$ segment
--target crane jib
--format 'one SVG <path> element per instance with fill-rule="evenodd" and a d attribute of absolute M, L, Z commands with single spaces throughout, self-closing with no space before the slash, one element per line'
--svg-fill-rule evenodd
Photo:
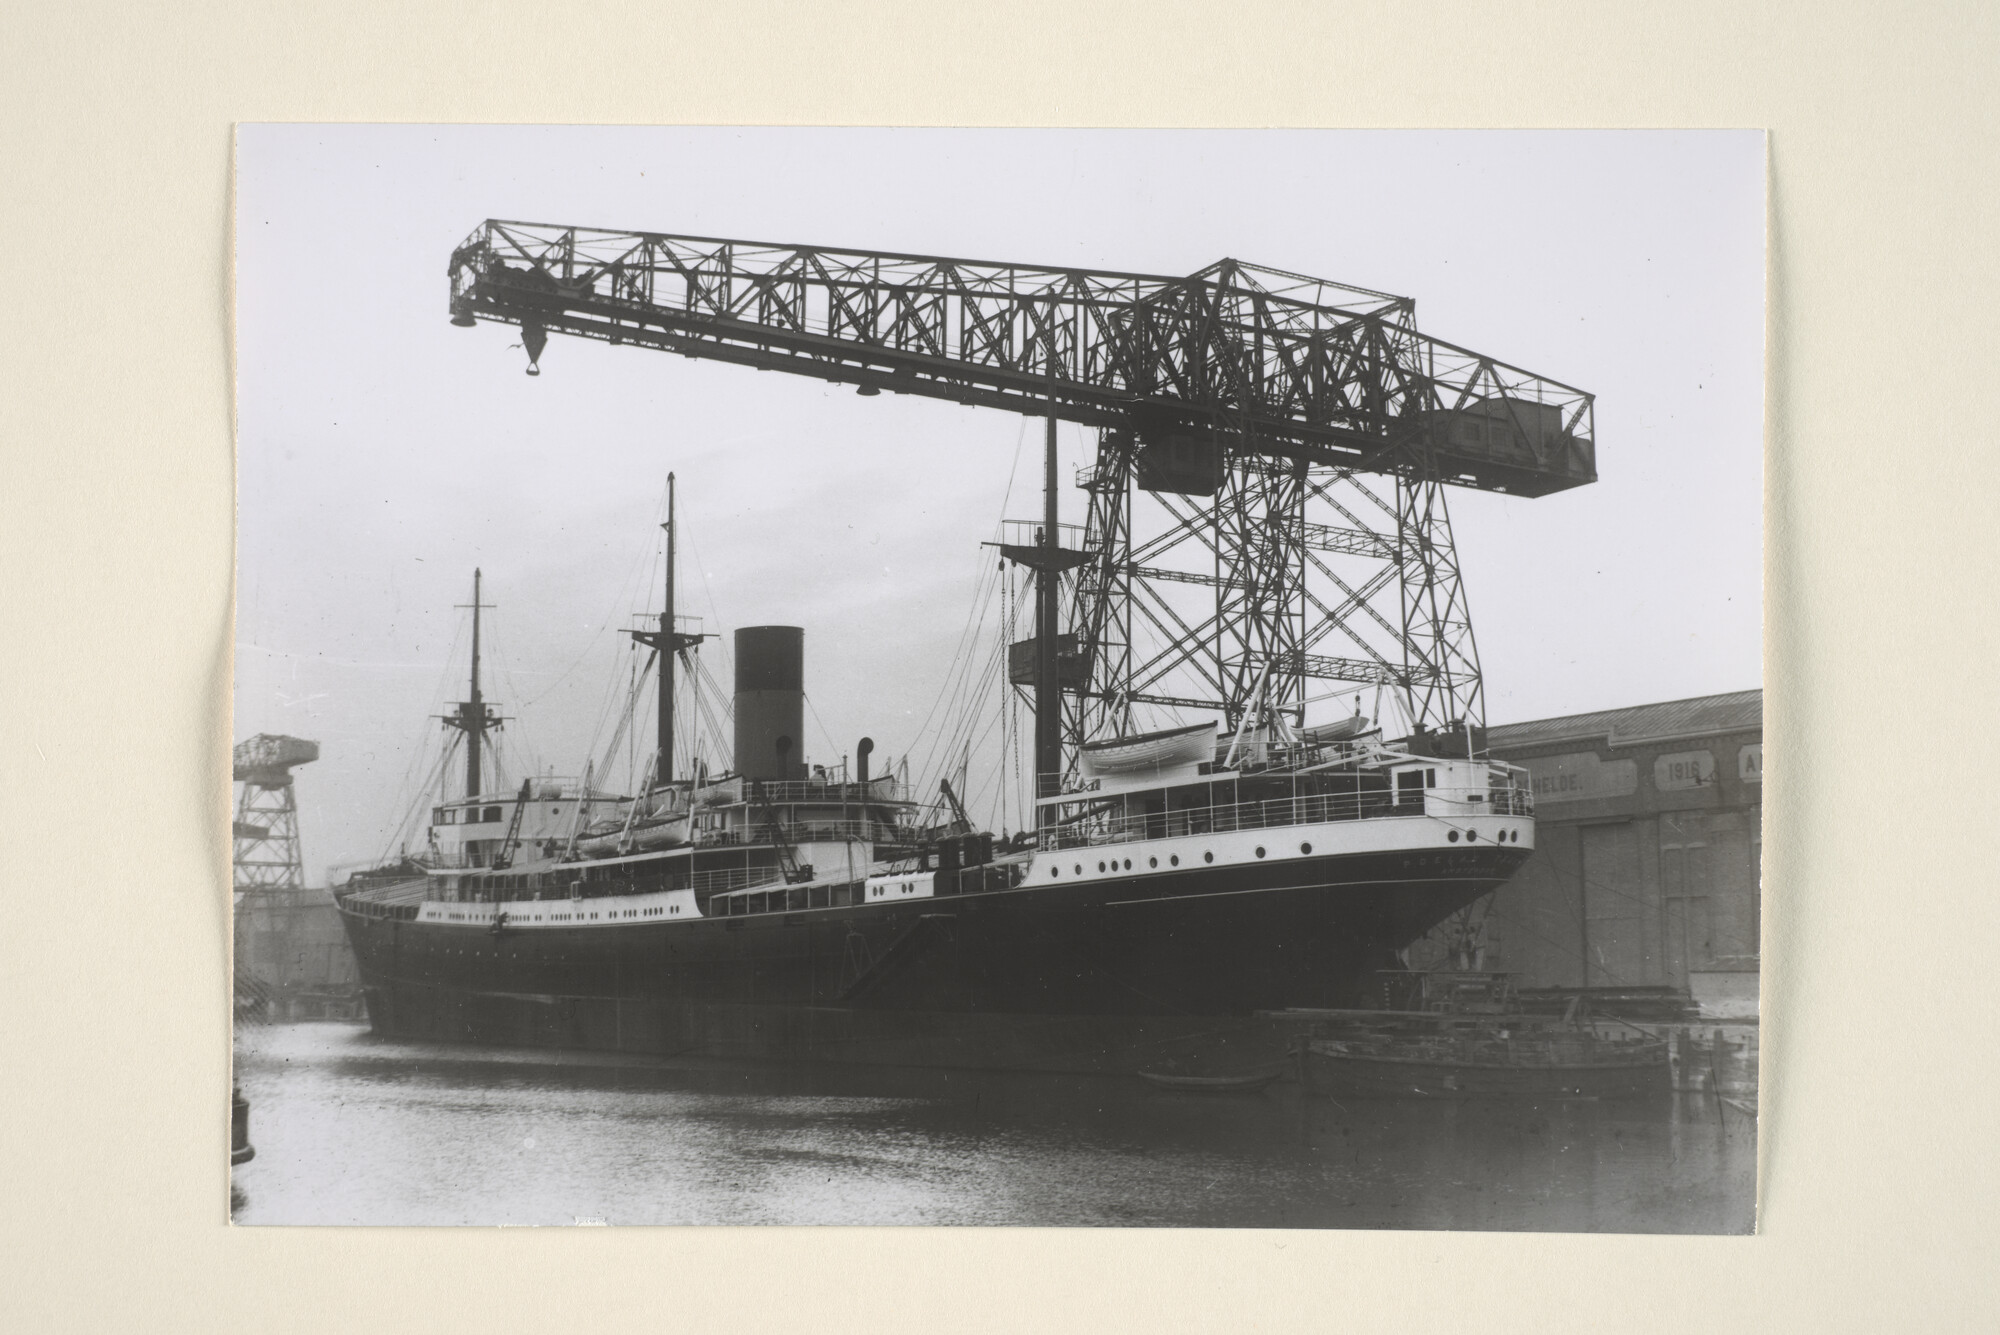
<path fill-rule="evenodd" d="M 929 257 L 488 221 L 451 256 L 451 318 L 463 326 L 482 319 L 520 325 L 533 371 L 551 332 L 629 344 L 882 389 L 1129 431 L 1141 446 L 1176 458 L 1203 447 L 1536 497 L 1596 480 L 1592 395 L 1417 332 L 1410 301 L 1226 259 L 1186 278 L 1051 269 Z"/>
<path fill-rule="evenodd" d="M 554 333 L 852 384 L 869 397 L 885 390 L 1042 417 L 1099 429 L 1094 461 L 1076 477 L 1090 508 L 1082 526 L 1058 523 L 1055 450 L 1045 450 L 1045 511 L 1038 522 L 1005 521 L 1001 556 L 1035 581 L 1035 631 L 1008 649 L 1007 681 L 1034 694 L 1036 790 L 1063 782 L 1083 741 L 1141 731 L 1134 709 L 1212 710 L 1231 728 L 1303 728 L 1308 679 L 1370 687 L 1389 692 L 1415 735 L 1473 752 L 1484 718 L 1483 679 L 1445 493 L 1454 487 L 1539 497 L 1597 480 L 1592 395 L 1417 331 L 1411 300 L 1226 258 L 1183 278 L 488 220 L 454 251 L 449 265 L 451 322 L 517 325 L 532 373 Z"/>

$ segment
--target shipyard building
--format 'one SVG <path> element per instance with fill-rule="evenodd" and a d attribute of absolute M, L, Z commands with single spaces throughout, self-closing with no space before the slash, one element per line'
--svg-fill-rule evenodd
<path fill-rule="evenodd" d="M 236 1007 L 247 1018 L 275 1020 L 358 1018 L 361 1012 L 358 969 L 329 890 L 273 886 L 245 891 L 236 895 L 234 968 Z"/>
<path fill-rule="evenodd" d="M 1485 919 L 1483 967 L 1511 973 L 1527 988 L 1669 988 L 1755 1000 L 1760 937 L 1762 695 L 1753 690 L 1491 727 L 1487 740 L 1492 754 L 1528 769 L 1536 798 L 1536 853 L 1497 894 Z"/>

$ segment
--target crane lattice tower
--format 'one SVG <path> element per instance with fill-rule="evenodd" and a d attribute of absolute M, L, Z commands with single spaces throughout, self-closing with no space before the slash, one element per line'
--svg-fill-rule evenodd
<path fill-rule="evenodd" d="M 233 751 L 233 779 L 240 785 L 233 825 L 234 891 L 304 890 L 305 882 L 292 768 L 318 759 L 318 743 L 281 735 L 259 734 L 238 744 Z"/>
<path fill-rule="evenodd" d="M 1048 495 L 1042 519 L 1012 527 L 1002 551 L 1037 580 L 1036 635 L 1010 656 L 1010 680 L 1035 692 L 1037 773 L 1045 787 L 1073 762 L 1080 741 L 1134 728 L 1134 710 L 1216 710 L 1233 726 L 1248 713 L 1302 719 L 1315 681 L 1339 690 L 1393 690 L 1414 728 L 1467 738 L 1484 724 L 1484 686 L 1446 501 L 1449 486 L 1535 497 L 1596 481 L 1592 395 L 1418 332 L 1411 299 L 1226 259 L 1184 278 L 490 220 L 459 245 L 449 264 L 453 324 L 517 324 L 533 375 L 552 332 L 807 376 L 1047 418 Z M 1091 498 L 1083 526 L 1056 522 L 1055 423 L 1061 419 L 1099 431 L 1097 458 L 1079 481 Z"/>

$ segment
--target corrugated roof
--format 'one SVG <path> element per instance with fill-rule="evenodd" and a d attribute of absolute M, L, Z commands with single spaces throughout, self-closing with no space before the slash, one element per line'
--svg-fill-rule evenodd
<path fill-rule="evenodd" d="M 1609 737 L 1611 745 L 1625 745 L 1645 740 L 1730 731 L 1762 729 L 1762 691 L 1753 690 L 1495 726 L 1488 728 L 1487 747 L 1498 755 L 1566 740 Z"/>

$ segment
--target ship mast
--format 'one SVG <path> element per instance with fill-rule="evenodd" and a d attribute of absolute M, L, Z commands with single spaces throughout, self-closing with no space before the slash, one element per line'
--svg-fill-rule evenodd
<path fill-rule="evenodd" d="M 1042 558 L 1036 573 L 1036 634 L 1037 662 L 1034 693 L 1036 797 L 1049 795 L 1055 789 L 1043 790 L 1052 774 L 1059 783 L 1062 761 L 1060 658 L 1058 640 L 1060 568 L 1056 560 L 1058 541 L 1057 417 L 1051 412 L 1046 422 L 1044 516 L 1038 543 Z"/>
<path fill-rule="evenodd" d="M 674 778 L 674 702 L 676 683 L 676 659 L 686 649 L 696 646 L 706 637 L 701 634 L 682 633 L 678 630 L 676 604 L 676 571 L 675 474 L 669 473 L 667 519 L 661 526 L 665 533 L 665 596 L 657 630 L 638 629 L 627 632 L 639 643 L 653 648 L 659 655 L 657 718 L 657 753 L 653 771 L 652 789 L 669 786 Z"/>
<path fill-rule="evenodd" d="M 1033 543 L 996 543 L 1005 559 L 1033 571 L 1035 582 L 1035 632 L 1031 642 L 1034 727 L 1034 797 L 1049 797 L 1060 791 L 1064 768 L 1063 676 L 1064 656 L 1061 635 L 1061 573 L 1090 561 L 1091 553 L 1080 547 L 1064 547 L 1060 541 L 1058 490 L 1057 418 L 1053 413 L 1047 418 L 1044 454 L 1045 490 L 1042 520 L 1036 527 Z M 1076 675 L 1072 652 L 1071 676 Z"/>
<path fill-rule="evenodd" d="M 473 614 L 469 698 L 456 706 L 456 713 L 441 717 L 445 726 L 460 731 L 466 737 L 466 760 L 465 797 L 471 799 L 480 793 L 483 745 L 488 731 L 497 728 L 503 720 L 484 702 L 480 682 L 480 665 L 481 609 L 491 606 L 483 604 L 481 596 L 482 572 L 476 567 L 474 581 Z"/>
<path fill-rule="evenodd" d="M 658 756 L 655 772 L 659 787 L 670 784 L 674 776 L 674 730 L 675 652 L 663 653 L 658 676 L 657 731 Z M 665 582 L 664 605 L 660 620 L 660 630 L 663 637 L 670 639 L 676 627 L 675 514 L 675 476 L 670 472 L 668 479 L 668 513 L 663 527 L 665 534 Z"/>

